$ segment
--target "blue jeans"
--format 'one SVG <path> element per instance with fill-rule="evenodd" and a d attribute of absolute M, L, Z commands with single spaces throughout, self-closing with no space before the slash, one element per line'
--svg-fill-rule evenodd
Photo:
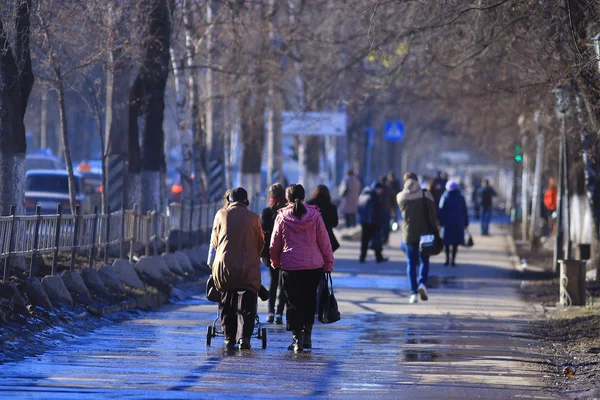
<path fill-rule="evenodd" d="M 429 256 L 423 255 L 421 253 L 419 244 L 410 244 L 402 243 L 402 247 L 407 256 L 407 274 L 410 286 L 410 290 L 411 294 L 416 294 L 420 284 L 426 285 L 428 277 L 430 264 L 429 261 Z M 418 277 L 417 274 L 417 268 L 418 270 Z"/>
<path fill-rule="evenodd" d="M 492 217 L 492 208 L 490 207 L 484 207 L 483 209 L 482 207 L 481 218 L 481 231 L 482 235 L 488 235 L 489 233 L 489 227 Z"/>

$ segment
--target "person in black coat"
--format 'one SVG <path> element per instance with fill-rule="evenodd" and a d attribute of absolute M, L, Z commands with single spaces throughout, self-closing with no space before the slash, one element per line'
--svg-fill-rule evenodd
<path fill-rule="evenodd" d="M 285 188 L 278 183 L 273 185 L 269 188 L 270 206 L 264 209 L 261 214 L 261 226 L 265 235 L 265 245 L 261 254 L 261 259 L 263 264 L 268 267 L 271 277 L 269 289 L 268 314 L 266 321 L 270 323 L 283 324 L 283 314 L 286 302 L 286 297 L 280 281 L 280 268 L 270 268 L 271 264 L 270 257 L 270 247 L 271 237 L 274 226 L 275 218 L 279 210 L 285 207 L 287 204 L 285 197 Z M 279 288 L 279 296 L 276 295 Z M 275 309 L 277 299 L 277 309 Z"/>
<path fill-rule="evenodd" d="M 332 248 L 334 252 L 340 247 L 340 245 L 333 231 L 333 228 L 337 227 L 339 222 L 338 219 L 338 209 L 331 201 L 331 196 L 328 187 L 324 185 L 318 185 L 314 191 L 311 199 L 306 203 L 309 205 L 317 206 L 319 209 L 323 218 L 326 228 L 328 232 Z"/>

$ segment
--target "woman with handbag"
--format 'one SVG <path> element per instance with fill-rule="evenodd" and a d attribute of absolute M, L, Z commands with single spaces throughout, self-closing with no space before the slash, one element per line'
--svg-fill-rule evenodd
<path fill-rule="evenodd" d="M 443 229 L 443 238 L 446 256 L 445 266 L 451 265 L 452 267 L 456 267 L 456 257 L 459 245 L 465 245 L 465 232 L 469 224 L 469 220 L 465 197 L 461 194 L 458 183 L 450 180 L 446 185 L 446 190 L 442 196 L 439 206 L 440 211 L 438 216 L 440 225 Z"/>
<path fill-rule="evenodd" d="M 276 216 L 279 210 L 285 207 L 287 204 L 285 197 L 285 188 L 279 182 L 269 187 L 270 205 L 261 212 L 261 225 L 265 235 L 265 245 L 261 255 L 261 261 L 266 267 L 271 267 L 270 254 L 270 244 Z M 280 269 L 269 268 L 270 274 L 270 278 L 268 312 L 266 322 L 278 324 L 283 324 L 283 314 L 286 302 L 285 293 L 281 286 L 280 273 Z M 277 294 L 279 288 L 279 298 Z M 276 301 L 278 301 L 276 309 Z"/>
<path fill-rule="evenodd" d="M 312 348 L 312 330 L 314 322 L 317 294 L 317 288 L 322 278 L 323 272 L 333 272 L 334 261 L 332 248 L 327 229 L 318 209 L 314 206 L 304 205 L 305 191 L 302 185 L 292 184 L 286 190 L 286 198 L 289 205 L 280 210 L 276 217 L 271 239 L 270 250 L 271 264 L 272 268 L 281 268 L 283 285 L 287 300 L 286 327 L 288 331 L 292 331 L 292 344 L 287 348 L 296 352 L 300 352 L 307 348 Z"/>
<path fill-rule="evenodd" d="M 429 191 L 421 189 L 416 174 L 409 172 L 404 175 L 404 190 L 397 195 L 397 201 L 403 217 L 402 228 L 402 245 L 407 257 L 407 274 L 410 286 L 410 293 L 409 304 L 418 303 L 417 293 L 424 302 L 428 299 L 426 287 L 429 270 L 429 254 L 421 250 L 422 236 L 427 235 L 437 238 L 436 206 L 432 195 Z"/>

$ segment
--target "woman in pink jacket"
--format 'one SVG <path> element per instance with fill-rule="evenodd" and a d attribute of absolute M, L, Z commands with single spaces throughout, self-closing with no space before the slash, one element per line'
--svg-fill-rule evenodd
<path fill-rule="evenodd" d="M 298 184 L 292 184 L 286 190 L 287 206 L 279 211 L 275 221 L 270 247 L 271 264 L 273 268 L 282 268 L 283 288 L 287 297 L 287 309 L 286 318 L 288 331 L 292 331 L 293 340 L 288 349 L 299 353 L 306 348 L 312 348 L 312 341 L 311 337 L 317 298 L 317 288 L 321 280 L 323 272 L 333 272 L 334 260 L 331 244 L 325 224 L 317 207 L 304 205 L 305 193 L 304 187 Z"/>

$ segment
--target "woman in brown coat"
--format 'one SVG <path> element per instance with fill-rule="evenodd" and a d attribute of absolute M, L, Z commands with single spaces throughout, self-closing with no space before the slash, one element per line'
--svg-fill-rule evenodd
<path fill-rule="evenodd" d="M 216 251 L 215 258 L 212 267 L 212 275 L 215 283 L 215 287 L 222 295 L 220 306 L 222 326 L 225 337 L 225 344 L 227 348 L 233 348 L 236 343 L 240 342 L 240 349 L 250 349 L 250 339 L 252 335 L 257 311 L 257 294 L 261 287 L 261 278 L 259 257 L 264 245 L 264 238 L 259 216 L 248 209 L 249 202 L 246 190 L 242 188 L 236 188 L 231 191 L 229 205 L 216 214 L 212 235 L 212 243 Z M 238 314 L 242 317 L 243 325 L 240 336 L 238 334 Z"/>

